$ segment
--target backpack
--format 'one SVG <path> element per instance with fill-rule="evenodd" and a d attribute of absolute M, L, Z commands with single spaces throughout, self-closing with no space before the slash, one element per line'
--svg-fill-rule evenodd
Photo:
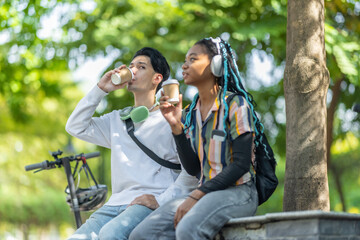
<path fill-rule="evenodd" d="M 278 180 L 275 173 L 276 161 L 274 157 L 273 151 L 266 138 L 265 133 L 261 132 L 256 136 L 261 142 L 255 148 L 255 161 L 253 166 L 255 173 L 255 178 L 256 186 L 258 194 L 258 205 L 260 205 L 266 201 L 272 195 L 276 188 L 278 184 Z M 235 93 L 228 96 L 226 100 L 229 107 L 230 103 L 234 96 L 239 95 L 239 93 Z"/>

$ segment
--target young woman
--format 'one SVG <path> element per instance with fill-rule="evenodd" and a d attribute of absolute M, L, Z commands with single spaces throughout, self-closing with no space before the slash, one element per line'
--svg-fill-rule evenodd
<path fill-rule="evenodd" d="M 146 218 L 130 235 L 130 239 L 182 239 L 186 240 L 195 239 L 212 239 L 229 219 L 254 215 L 258 205 L 258 198 L 256 189 L 250 169 L 254 156 L 255 133 L 259 130 L 260 126 L 253 109 L 254 104 L 251 95 L 247 93 L 240 81 L 240 77 L 233 52 L 229 44 L 219 38 L 207 38 L 199 41 L 188 51 L 182 68 L 185 84 L 194 86 L 199 90 L 190 106 L 182 110 L 181 101 L 176 107 L 167 102 L 167 96 L 162 97 L 161 106 L 162 113 L 170 125 L 174 136 L 181 162 L 186 171 L 199 179 L 199 187 L 193 191 L 188 197 L 171 201 L 159 208 Z M 238 93 L 227 102 L 226 98 L 234 93 Z"/>

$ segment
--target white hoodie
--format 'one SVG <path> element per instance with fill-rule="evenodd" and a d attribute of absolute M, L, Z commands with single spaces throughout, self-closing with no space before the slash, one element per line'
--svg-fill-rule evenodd
<path fill-rule="evenodd" d="M 67 132 L 73 136 L 88 142 L 111 149 L 111 173 L 112 195 L 106 205 L 116 206 L 128 204 L 137 197 L 144 194 L 153 194 L 160 205 L 176 197 L 184 196 L 194 189 L 198 183 L 197 179 L 187 174 L 185 170 L 177 171 L 161 166 L 143 152 L 131 138 L 127 132 L 125 122 L 120 119 L 119 110 L 115 110 L 100 117 L 92 117 L 98 105 L 103 97 L 108 95 L 96 85 L 79 103 L 67 121 L 66 128 Z M 150 113 L 148 118 L 144 122 L 135 124 L 135 136 L 146 146 L 159 156 L 159 157 L 174 163 L 179 163 L 179 159 L 176 151 L 176 146 L 169 125 L 159 110 Z"/>

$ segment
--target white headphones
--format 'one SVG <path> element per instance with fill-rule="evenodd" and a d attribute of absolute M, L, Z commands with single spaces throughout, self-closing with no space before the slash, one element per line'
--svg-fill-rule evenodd
<path fill-rule="evenodd" d="M 210 37 L 210 38 L 214 44 L 215 42 L 218 52 L 218 54 L 213 57 L 211 61 L 210 68 L 213 75 L 217 77 L 221 77 L 223 74 L 223 64 L 222 57 L 220 49 L 220 45 L 221 39 L 218 37 L 214 39 L 215 38 Z"/>

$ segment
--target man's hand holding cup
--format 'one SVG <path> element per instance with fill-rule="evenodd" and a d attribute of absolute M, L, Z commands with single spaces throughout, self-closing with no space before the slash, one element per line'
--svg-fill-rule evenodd
<path fill-rule="evenodd" d="M 123 65 L 118 68 L 109 71 L 103 75 L 98 84 L 98 87 L 104 91 L 108 93 L 115 90 L 124 88 L 125 87 L 127 83 L 131 81 L 133 77 L 133 74 L 131 70 L 124 65 Z"/>

